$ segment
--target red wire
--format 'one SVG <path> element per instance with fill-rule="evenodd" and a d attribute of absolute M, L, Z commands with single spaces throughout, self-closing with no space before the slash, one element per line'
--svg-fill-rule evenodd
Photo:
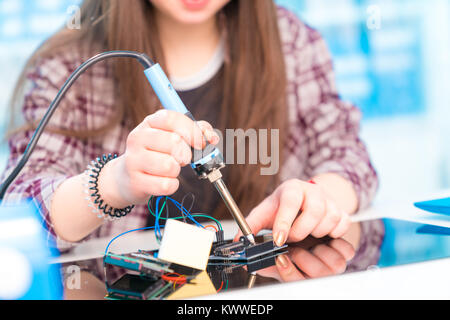
<path fill-rule="evenodd" d="M 187 281 L 185 276 L 181 275 L 177 273 L 167 273 L 163 275 L 162 274 L 161 278 L 166 281 L 170 282 L 174 282 L 174 284 L 180 283 L 178 284 L 183 284 Z M 174 275 L 178 277 L 173 277 L 170 275 Z"/>
<path fill-rule="evenodd" d="M 170 277 L 170 275 L 175 275 L 179 277 L 180 277 L 184 276 L 178 273 L 172 272 L 168 272 L 170 273 L 166 273 L 162 276 Z"/>
<path fill-rule="evenodd" d="M 218 229 L 213 225 L 208 225 L 204 227 L 206 228 L 210 227 L 213 228 L 217 233 L 218 231 Z"/>
<path fill-rule="evenodd" d="M 218 290 L 217 289 L 217 293 L 218 293 L 222 290 L 224 282 L 222 281 L 220 286 Z"/>

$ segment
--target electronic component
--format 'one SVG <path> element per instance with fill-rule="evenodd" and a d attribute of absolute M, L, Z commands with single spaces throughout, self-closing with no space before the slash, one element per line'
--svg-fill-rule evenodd
<path fill-rule="evenodd" d="M 223 230 L 220 230 L 216 231 L 216 242 L 214 243 L 219 244 L 223 244 L 225 243 L 224 236 L 224 232 Z"/>
<path fill-rule="evenodd" d="M 212 244 L 214 240 L 215 233 L 211 231 L 194 226 L 175 220 L 169 219 L 166 223 L 164 233 L 158 255 L 158 258 L 162 260 L 186 266 L 200 270 L 205 270 Z"/>
<path fill-rule="evenodd" d="M 161 299 L 173 292 L 172 284 L 165 281 L 160 278 L 158 279 L 153 279 L 131 274 L 125 274 L 110 286 L 107 286 L 108 295 L 105 297 L 108 299 L 127 299 L 138 300 Z"/>
<path fill-rule="evenodd" d="M 228 257 L 238 254 L 244 250 L 245 249 L 245 245 L 243 241 L 239 241 L 237 242 L 233 242 L 224 244 L 215 248 L 214 249 L 213 253 L 215 256 Z"/>
<path fill-rule="evenodd" d="M 275 258 L 279 255 L 284 254 L 288 252 L 287 248 L 281 248 L 278 250 L 269 252 L 265 254 L 249 260 L 245 262 L 241 261 L 237 261 L 232 259 L 211 259 L 208 265 L 208 269 L 213 268 L 222 270 L 227 273 L 231 273 L 234 268 L 238 268 L 243 266 L 243 265 L 247 266 L 247 272 L 254 272 L 266 268 L 270 266 L 275 265 Z"/>
<path fill-rule="evenodd" d="M 136 271 L 143 275 L 156 278 L 161 277 L 162 273 L 173 272 L 173 270 L 168 266 L 171 264 L 158 260 L 150 260 L 149 257 L 139 258 L 132 255 L 120 255 L 109 253 L 104 256 L 104 264 L 107 264 L 120 267 L 129 270 Z"/>
<path fill-rule="evenodd" d="M 255 238 L 255 243 L 249 243 L 245 237 L 243 237 L 237 242 L 228 241 L 224 244 L 214 243 L 211 252 L 210 261 L 218 260 L 239 261 L 247 261 L 252 260 L 273 252 L 280 251 L 286 248 L 287 244 L 280 247 L 276 246 L 274 242 L 271 234 L 266 234 L 268 235 L 260 236 Z"/>
<path fill-rule="evenodd" d="M 186 285 L 192 283 L 192 280 L 197 278 L 201 271 L 196 269 L 173 263 L 169 263 L 161 260 L 155 257 L 156 251 L 137 251 L 139 252 L 122 255 L 110 253 L 104 256 L 105 279 L 106 287 L 108 292 L 107 299 L 131 299 L 135 300 L 164 299 Z M 106 278 L 108 266 L 118 267 L 125 270 L 127 273 L 111 285 Z"/>

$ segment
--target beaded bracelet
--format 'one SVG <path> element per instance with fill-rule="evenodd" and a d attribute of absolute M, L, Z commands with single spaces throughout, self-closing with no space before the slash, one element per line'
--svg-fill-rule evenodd
<path fill-rule="evenodd" d="M 102 157 L 98 157 L 95 161 L 93 160 L 87 167 L 85 174 L 86 179 L 85 186 L 86 200 L 89 201 L 88 206 L 93 208 L 93 213 L 95 213 L 99 218 L 103 218 L 111 220 L 116 220 L 121 218 L 127 215 L 134 207 L 134 205 L 121 209 L 114 208 L 108 205 L 101 197 L 99 193 L 98 186 L 98 179 L 101 171 L 106 164 L 113 159 L 117 158 L 117 155 L 108 154 L 110 155 L 103 155 Z"/>

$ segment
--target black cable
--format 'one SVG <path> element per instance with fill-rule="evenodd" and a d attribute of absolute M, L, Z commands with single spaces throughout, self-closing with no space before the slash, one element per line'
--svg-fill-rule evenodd
<path fill-rule="evenodd" d="M 40 122 L 31 139 L 21 159 L 14 169 L 5 180 L 1 186 L 0 191 L 0 200 L 3 200 L 7 190 L 26 164 L 35 148 L 39 139 L 53 114 L 59 105 L 64 96 L 74 83 L 88 68 L 97 63 L 110 58 L 132 58 L 136 59 L 147 69 L 154 65 L 153 61 L 144 54 L 130 51 L 111 51 L 99 54 L 91 58 L 85 62 L 75 70 L 64 84 L 49 107 L 46 113 Z"/>

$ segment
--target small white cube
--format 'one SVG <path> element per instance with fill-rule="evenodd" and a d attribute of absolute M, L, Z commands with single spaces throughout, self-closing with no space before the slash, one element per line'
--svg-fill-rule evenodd
<path fill-rule="evenodd" d="M 213 231 L 208 230 L 192 225 L 187 224 L 176 220 L 168 219 L 165 225 L 164 233 L 158 255 L 158 258 L 165 261 L 201 270 L 206 270 L 207 264 L 209 258 L 210 252 L 215 235 Z"/>

